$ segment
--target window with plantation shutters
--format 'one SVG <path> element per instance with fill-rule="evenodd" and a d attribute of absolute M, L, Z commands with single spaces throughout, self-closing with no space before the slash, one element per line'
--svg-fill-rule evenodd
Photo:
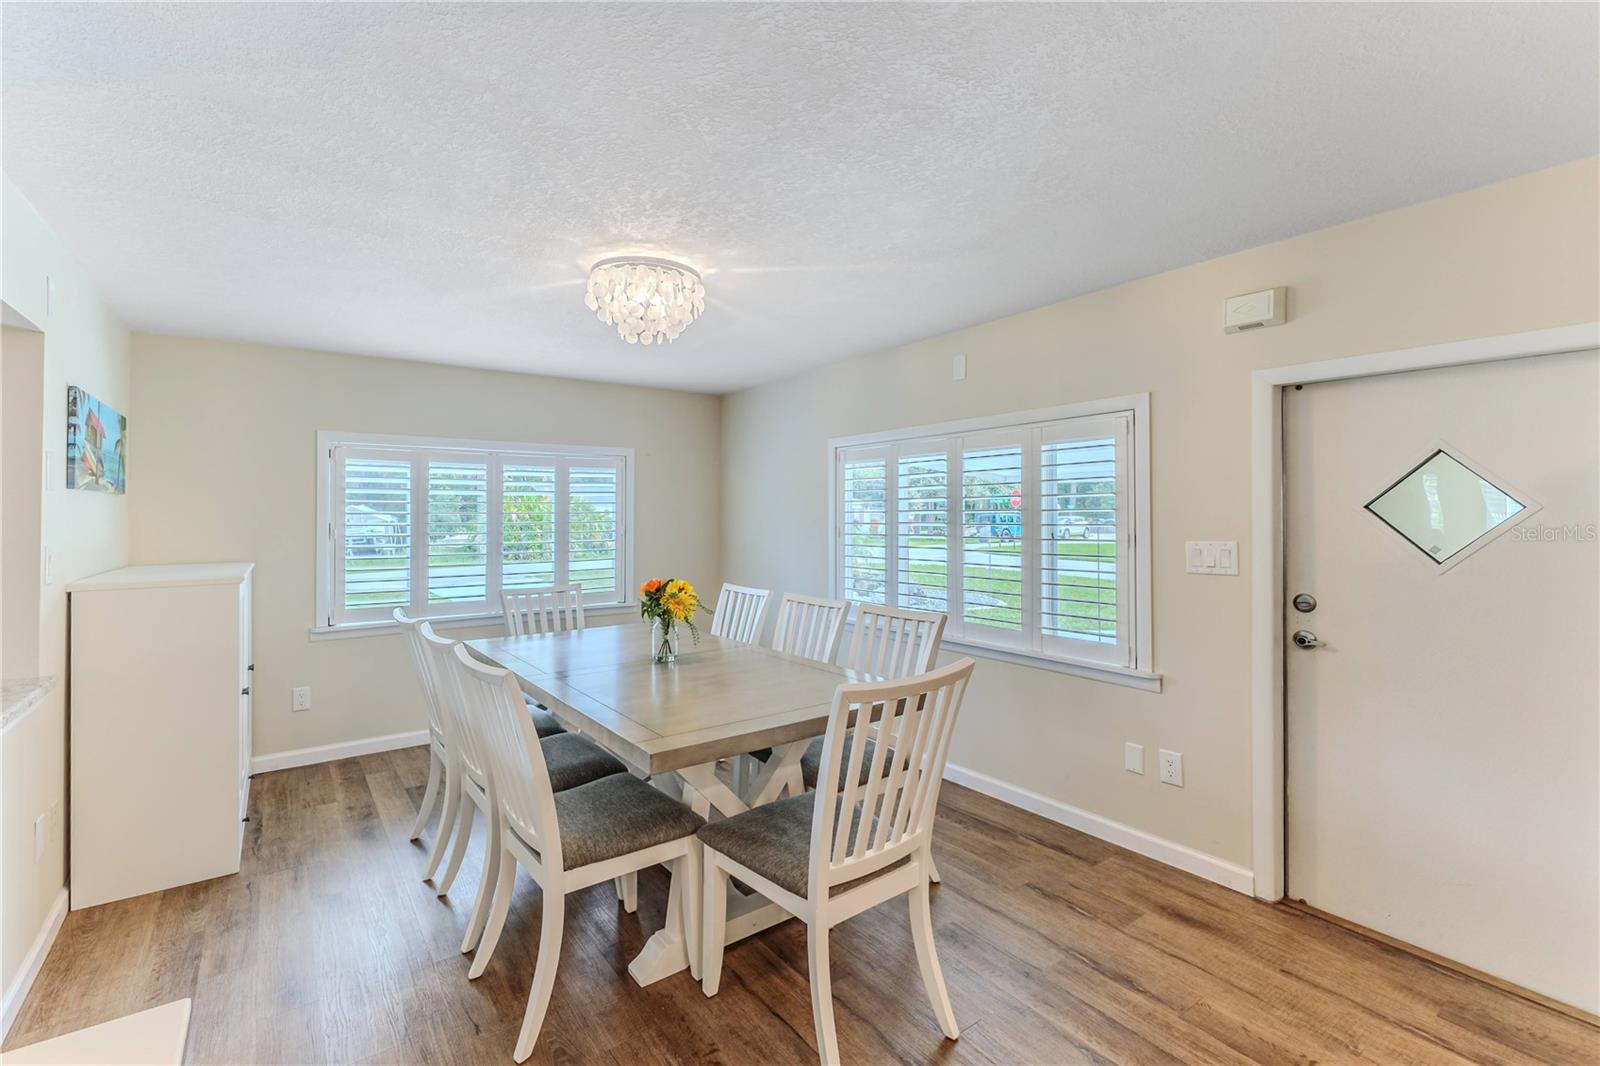
<path fill-rule="evenodd" d="M 632 536 L 629 521 L 631 451 L 621 449 L 543 447 L 319 433 L 322 468 L 319 478 L 318 629 L 386 622 L 397 606 L 416 616 L 473 618 L 498 615 L 503 591 L 581 583 L 587 607 L 627 603 Z"/>
<path fill-rule="evenodd" d="M 1147 553 L 1136 536 L 1141 510 L 1148 511 L 1148 487 L 1136 483 L 1145 401 L 1144 396 L 832 441 L 833 591 L 848 600 L 947 614 L 945 641 L 1001 655 L 1085 666 L 1090 677 L 1107 671 L 1150 679 Z"/>

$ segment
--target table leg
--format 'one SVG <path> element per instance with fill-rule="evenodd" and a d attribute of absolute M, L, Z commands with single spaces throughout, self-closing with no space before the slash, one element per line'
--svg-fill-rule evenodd
<path fill-rule="evenodd" d="M 692 853 L 690 857 L 676 864 L 671 874 L 668 903 L 663 928 L 652 935 L 628 967 L 630 975 L 640 986 L 646 986 L 689 967 L 689 939 L 685 936 L 685 906 L 699 906 L 699 898 L 685 900 L 688 884 L 686 864 L 698 857 Z"/>
<path fill-rule="evenodd" d="M 751 807 L 777 799 L 788 782 L 799 777 L 799 762 L 809 742 L 802 741 L 779 747 L 750 787 L 749 803 L 718 777 L 714 763 L 681 769 L 678 773 L 683 782 L 682 801 L 703 818 L 708 817 L 713 809 L 725 816 L 741 813 Z M 684 930 L 685 907 L 699 907 L 699 898 L 685 898 L 697 885 L 673 872 L 664 927 L 651 936 L 629 967 L 629 973 L 638 984 L 645 986 L 689 967 L 688 944 Z M 728 917 L 726 943 L 730 944 L 760 932 L 793 917 L 787 911 L 758 894 L 741 892 L 729 879 L 728 892 Z"/>

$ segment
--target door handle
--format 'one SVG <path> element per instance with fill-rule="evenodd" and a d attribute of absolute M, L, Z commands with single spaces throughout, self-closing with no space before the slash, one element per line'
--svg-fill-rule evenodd
<path fill-rule="evenodd" d="M 1317 638 L 1315 634 L 1307 630 L 1302 629 L 1295 632 L 1291 638 L 1297 647 L 1304 649 L 1311 649 L 1324 646 L 1324 642 Z"/>

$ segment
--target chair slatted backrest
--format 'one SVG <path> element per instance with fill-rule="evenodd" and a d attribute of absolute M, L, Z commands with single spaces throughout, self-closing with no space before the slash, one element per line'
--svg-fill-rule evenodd
<path fill-rule="evenodd" d="M 408 650 L 424 694 L 424 701 L 430 732 L 450 743 L 442 720 L 437 693 L 427 661 L 422 638 L 419 632 L 420 622 L 407 616 L 403 609 L 397 608 L 393 612 L 393 619 L 405 629 Z"/>
<path fill-rule="evenodd" d="M 843 633 L 843 623 L 849 606 L 847 601 L 803 596 L 786 592 L 780 603 L 773 643 L 773 650 L 831 664 L 835 661 Z"/>
<path fill-rule="evenodd" d="M 532 635 L 585 629 L 585 618 L 581 583 L 562 586 L 502 593 L 502 601 L 508 636 Z"/>
<path fill-rule="evenodd" d="M 424 656 L 438 701 L 441 717 L 445 721 L 448 739 L 467 774 L 481 787 L 487 788 L 489 770 L 486 758 L 464 709 L 462 694 L 451 661 L 452 651 L 460 643 L 438 635 L 429 623 L 424 622 L 417 626 Z"/>
<path fill-rule="evenodd" d="M 946 620 L 945 614 L 913 611 L 859 603 L 848 657 L 844 665 L 864 677 L 894 679 L 925 673 L 932 669 L 938 653 Z"/>
<path fill-rule="evenodd" d="M 946 667 L 902 680 L 843 685 L 837 689 L 823 745 L 813 819 L 809 886 L 812 899 L 832 886 L 867 875 L 925 846 L 931 828 L 954 727 L 974 665 L 973 659 L 964 658 Z M 864 757 L 872 760 L 862 775 Z"/>
<path fill-rule="evenodd" d="M 509 671 L 479 663 L 463 646 L 456 646 L 450 662 L 469 718 L 474 724 L 482 748 L 489 756 L 495 801 L 507 824 L 536 852 L 547 870 L 560 871 L 563 867 L 553 794 L 543 751 L 530 716 L 526 713 L 518 686 Z"/>
<path fill-rule="evenodd" d="M 710 634 L 747 644 L 755 643 L 759 638 L 770 590 L 724 583 L 720 591 L 710 627 Z"/>

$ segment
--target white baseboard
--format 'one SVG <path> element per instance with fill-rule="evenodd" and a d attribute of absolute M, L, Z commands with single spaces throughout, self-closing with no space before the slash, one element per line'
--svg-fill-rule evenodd
<path fill-rule="evenodd" d="M 423 730 L 365 738 L 353 741 L 311 747 L 255 756 L 251 759 L 251 773 L 255 774 L 333 761 L 345 758 L 422 745 L 429 743 L 428 730 Z"/>
<path fill-rule="evenodd" d="M 1245 894 L 1253 894 L 1254 875 L 1251 869 L 1222 859 L 964 767 L 947 763 L 945 779 L 973 789 L 993 798 L 1025 810 Z"/>
<path fill-rule="evenodd" d="M 44 923 L 25 957 L 21 968 L 5 992 L 3 1001 L 0 1005 L 0 1041 L 4 1039 L 24 1002 L 58 934 L 69 908 L 69 892 L 64 886 L 58 892 Z"/>

